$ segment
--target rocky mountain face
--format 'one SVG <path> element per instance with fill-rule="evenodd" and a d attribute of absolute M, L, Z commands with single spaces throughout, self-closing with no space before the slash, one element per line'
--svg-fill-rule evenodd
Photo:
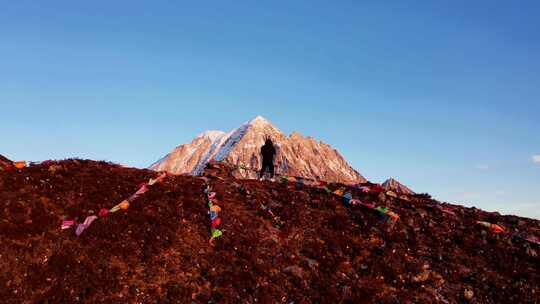
<path fill-rule="evenodd" d="M 388 191 L 393 191 L 399 194 L 414 194 L 414 192 L 410 189 L 393 178 L 389 178 L 389 179 L 385 181 L 382 185 L 383 188 Z"/>
<path fill-rule="evenodd" d="M 179 145 L 170 153 L 149 167 L 154 170 L 166 171 L 176 174 L 183 174 L 200 175 L 208 162 L 212 160 L 221 161 L 240 167 L 234 174 L 238 178 L 256 178 L 262 163 L 260 149 L 264 142 L 266 137 L 270 137 L 274 143 L 277 151 L 274 161 L 276 174 L 281 174 L 349 184 L 360 183 L 367 181 L 364 177 L 349 165 L 346 161 L 337 151 L 327 144 L 309 137 L 305 137 L 294 131 L 289 137 L 284 134 L 267 120 L 259 116 L 254 119 L 227 133 L 222 131 L 207 131 L 197 136 L 191 143 Z"/>

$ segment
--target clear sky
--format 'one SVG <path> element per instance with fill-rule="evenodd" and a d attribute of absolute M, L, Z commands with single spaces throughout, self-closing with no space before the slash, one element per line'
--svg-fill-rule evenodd
<path fill-rule="evenodd" d="M 296 130 L 334 145 L 366 178 L 379 183 L 391 175 L 418 192 L 428 192 L 438 199 L 500 212 L 540 218 L 540 155 L 540 124 L 540 1 L 530 1 L 232 1 L 206 1 L 202 4 L 190 4 L 179 1 L 0 1 L 0 153 L 14 159 L 38 160 L 77 157 L 107 160 L 144 168 L 171 150 L 175 145 L 189 141 L 197 134 L 208 129 L 230 129 L 260 114 L 287 133 Z"/>

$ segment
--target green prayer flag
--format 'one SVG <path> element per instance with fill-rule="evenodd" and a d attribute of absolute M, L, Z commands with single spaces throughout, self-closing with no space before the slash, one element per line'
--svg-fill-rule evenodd
<path fill-rule="evenodd" d="M 222 231 L 218 229 L 213 229 L 212 232 L 212 237 L 215 238 L 222 236 Z"/>
<path fill-rule="evenodd" d="M 119 211 L 120 209 L 119 205 L 117 205 L 115 206 L 109 210 L 111 211 L 109 212 L 113 213 Z"/>
<path fill-rule="evenodd" d="M 374 209 L 378 211 L 381 213 L 387 214 L 386 213 L 388 212 L 388 208 L 386 207 L 378 207 Z"/>

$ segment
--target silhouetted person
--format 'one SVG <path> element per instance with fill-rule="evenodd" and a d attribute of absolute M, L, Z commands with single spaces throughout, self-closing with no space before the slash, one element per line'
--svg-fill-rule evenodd
<path fill-rule="evenodd" d="M 276 151 L 272 142 L 271 139 L 267 138 L 264 145 L 261 148 L 262 164 L 262 168 L 260 172 L 260 177 L 261 179 L 264 175 L 267 168 L 272 178 L 274 177 L 274 166 L 273 162 Z"/>

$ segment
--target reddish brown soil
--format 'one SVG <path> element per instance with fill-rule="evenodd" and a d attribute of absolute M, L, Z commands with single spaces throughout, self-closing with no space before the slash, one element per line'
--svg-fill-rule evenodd
<path fill-rule="evenodd" d="M 393 227 L 381 220 L 378 214 L 361 207 L 345 208 L 339 197 L 316 188 L 287 184 L 234 179 L 221 169 L 220 178 L 210 178 L 209 183 L 216 192 L 221 211 L 223 235 L 212 248 L 208 243 L 210 223 L 204 199 L 204 181 L 200 178 L 181 176 L 169 177 L 133 202 L 129 209 L 97 220 L 78 238 L 72 229 L 60 230 L 63 216 L 81 221 L 88 215 L 115 205 L 136 191 L 139 184 L 157 175 L 151 171 L 127 168 L 103 162 L 68 160 L 39 165 L 0 174 L 0 302 L 95 303 L 191 303 L 420 303 L 537 303 L 540 295 L 540 271 L 537 247 L 512 237 L 516 231 L 539 235 L 540 223 L 534 220 L 485 212 L 477 209 L 453 206 L 456 218 L 436 208 L 440 204 L 426 196 L 410 196 L 410 202 L 361 193 L 353 188 L 354 197 L 388 207 L 402 217 Z M 507 233 L 497 235 L 476 224 L 477 219 L 506 226 Z M 261 204 L 270 207 L 277 219 L 261 208 Z"/>

